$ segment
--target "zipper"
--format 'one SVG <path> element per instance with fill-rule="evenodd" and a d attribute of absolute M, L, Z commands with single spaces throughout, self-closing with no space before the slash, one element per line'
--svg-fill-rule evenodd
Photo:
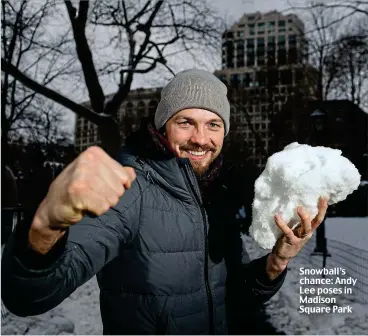
<path fill-rule="evenodd" d="M 209 326 L 210 334 L 214 335 L 214 327 L 213 304 L 213 299 L 209 283 L 208 257 L 209 252 L 208 251 L 208 225 L 207 218 L 201 196 L 200 190 L 197 181 L 197 179 L 190 164 L 184 161 L 185 160 L 180 160 L 184 166 L 184 170 L 187 176 L 190 186 L 190 190 L 194 193 L 194 198 L 201 211 L 203 221 L 204 225 L 205 249 L 204 254 L 205 259 L 204 260 L 204 269 L 205 285 L 207 296 L 209 315 Z M 194 181 L 194 184 L 189 182 Z"/>

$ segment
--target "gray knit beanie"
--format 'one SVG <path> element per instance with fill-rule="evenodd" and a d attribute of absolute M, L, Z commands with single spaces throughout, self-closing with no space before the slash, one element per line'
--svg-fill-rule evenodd
<path fill-rule="evenodd" d="M 157 130 L 161 129 L 170 118 L 176 113 L 185 109 L 194 108 L 201 108 L 215 113 L 223 119 L 225 127 L 225 135 L 228 134 L 230 126 L 230 106 L 227 97 L 227 87 L 214 75 L 207 71 L 195 69 L 191 69 L 180 72 L 165 86 L 161 92 L 161 99 L 158 105 L 155 115 L 155 125 Z"/>

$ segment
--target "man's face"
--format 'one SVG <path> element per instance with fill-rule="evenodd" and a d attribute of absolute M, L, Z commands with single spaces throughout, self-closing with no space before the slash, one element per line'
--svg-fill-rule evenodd
<path fill-rule="evenodd" d="M 216 114 L 206 110 L 200 109 L 186 109 L 177 113 L 170 119 L 166 122 L 166 135 L 169 142 L 178 157 L 189 159 L 196 175 L 200 177 L 206 172 L 210 165 L 220 153 L 223 145 L 225 130 L 223 120 Z"/>

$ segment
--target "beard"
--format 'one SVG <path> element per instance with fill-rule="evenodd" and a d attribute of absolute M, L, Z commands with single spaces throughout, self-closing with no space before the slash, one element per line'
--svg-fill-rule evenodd
<path fill-rule="evenodd" d="M 212 156 L 211 159 L 204 164 L 199 162 L 193 161 L 190 160 L 193 170 L 197 178 L 202 178 L 206 173 L 209 170 L 210 166 L 216 158 L 216 156 Z"/>
<path fill-rule="evenodd" d="M 203 146 L 199 146 L 195 144 L 191 143 L 186 144 L 179 147 L 180 151 L 203 151 L 210 152 L 211 155 L 209 159 L 203 162 L 204 161 L 196 161 L 189 159 L 191 163 L 194 172 L 197 178 L 199 178 L 199 179 L 204 176 L 209 169 L 210 166 L 214 161 L 219 154 L 216 148 L 207 145 Z"/>

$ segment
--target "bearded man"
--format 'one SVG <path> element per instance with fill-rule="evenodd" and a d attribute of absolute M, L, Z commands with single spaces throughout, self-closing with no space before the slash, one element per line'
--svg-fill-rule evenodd
<path fill-rule="evenodd" d="M 244 248 L 230 203 L 229 188 L 222 178 L 222 150 L 224 139 L 230 128 L 230 110 L 226 86 L 212 74 L 202 70 L 193 69 L 181 72 L 162 90 L 161 97 L 153 122 L 146 122 L 139 131 L 130 137 L 115 161 L 100 148 L 93 146 L 84 152 L 62 172 L 52 184 L 47 195 L 29 224 L 17 227 L 5 249 L 2 261 L 2 298 L 7 308 L 16 315 L 23 316 L 41 314 L 55 307 L 80 286 L 97 274 L 100 291 L 100 307 L 104 334 L 225 334 L 231 331 L 229 312 L 245 306 L 250 312 L 269 299 L 280 289 L 286 275 L 288 263 L 299 251 L 315 230 L 306 212 L 300 212 L 303 232 L 294 233 L 278 216 L 276 222 L 284 234 L 277 242 L 272 252 L 258 259 L 250 261 Z M 320 204 L 320 217 L 324 215 L 326 205 Z"/>

